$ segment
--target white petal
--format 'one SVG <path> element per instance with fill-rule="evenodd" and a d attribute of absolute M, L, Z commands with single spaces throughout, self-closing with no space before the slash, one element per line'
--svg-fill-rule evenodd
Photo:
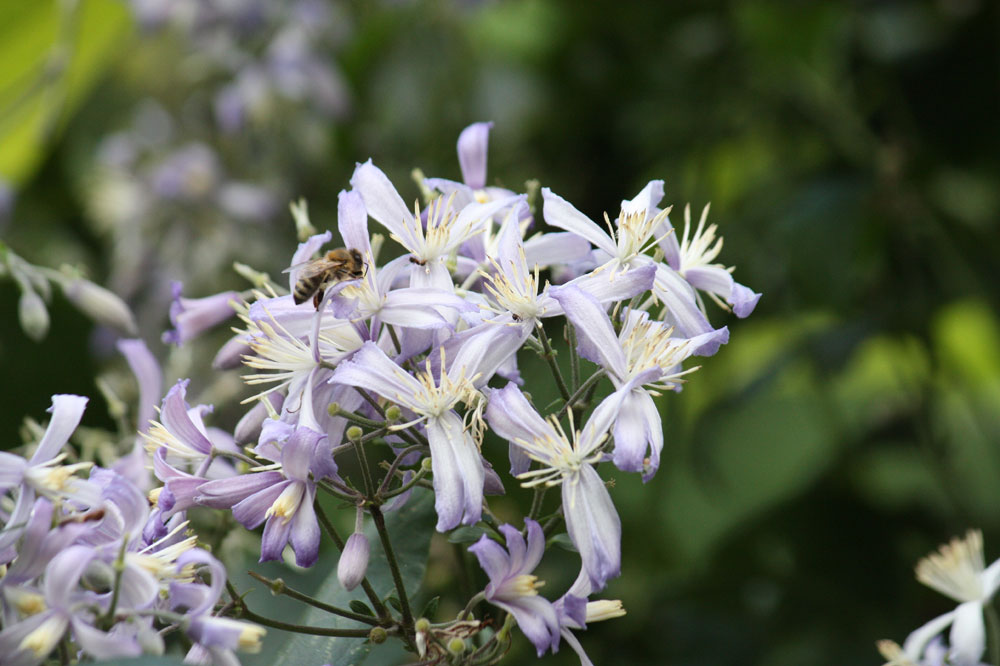
<path fill-rule="evenodd" d="M 600 227 L 563 198 L 553 193 L 547 188 L 542 188 L 544 202 L 543 209 L 543 217 L 548 224 L 577 234 L 612 256 L 618 256 L 617 246 L 605 230 Z"/>

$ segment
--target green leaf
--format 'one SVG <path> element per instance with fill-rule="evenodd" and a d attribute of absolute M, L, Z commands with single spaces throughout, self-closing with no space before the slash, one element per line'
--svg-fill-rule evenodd
<path fill-rule="evenodd" d="M 440 596 L 435 596 L 427 602 L 423 609 L 418 617 L 422 617 L 430 619 L 436 614 L 440 600 Z"/>
<path fill-rule="evenodd" d="M 556 546 L 562 549 L 572 552 L 578 552 L 578 550 L 567 533 L 561 533 L 556 535 L 555 535 L 548 540 L 548 545 L 552 546 Z"/>
<path fill-rule="evenodd" d="M 371 608 L 363 601 L 356 599 L 351 601 L 349 605 L 350 609 L 357 613 L 375 617 L 375 614 Z"/>
<path fill-rule="evenodd" d="M 78 3 L 8 3 L 0 13 L 0 60 L 4 63 L 0 76 L 0 143 L 0 177 L 15 182 L 25 182 L 43 158 L 47 146 L 94 85 L 114 55 L 120 54 L 122 37 L 129 25 L 128 9 L 118 0 L 84 0 Z"/>
<path fill-rule="evenodd" d="M 398 598 L 394 594 L 385 600 L 387 604 L 399 613 L 402 613 L 402 606 Z"/>
<path fill-rule="evenodd" d="M 244 666 L 292 666 L 329 663 L 338 666 L 355 665 L 364 662 L 372 647 L 366 640 L 358 638 L 336 638 L 288 633 L 269 628 L 262 652 L 256 655 L 239 655 Z M 433 505 L 433 494 L 423 489 L 415 489 L 410 501 L 401 509 L 385 514 L 386 525 L 408 597 L 414 599 L 423 578 L 436 518 Z M 280 565 L 274 567 L 275 571 L 264 575 L 283 577 L 288 585 L 335 606 L 354 608 L 352 601 L 368 602 L 361 586 L 348 593 L 340 584 L 336 575 L 337 552 L 332 548 L 324 550 L 319 562 L 301 576 Z M 257 582 L 247 599 L 249 609 L 262 615 L 298 624 L 336 628 L 368 628 L 366 624 L 331 615 L 323 611 L 294 602 L 289 605 L 286 597 L 273 597 Z M 364 530 L 371 544 L 371 554 L 367 577 L 378 596 L 384 598 L 395 592 L 392 576 L 374 525 L 370 521 Z M 253 568 L 258 571 L 270 568 L 254 564 Z M 250 583 L 244 583 L 241 592 L 250 587 Z"/>
<path fill-rule="evenodd" d="M 448 541 L 455 544 L 470 543 L 477 541 L 485 532 L 484 528 L 476 526 L 464 526 L 456 529 L 448 535 Z"/>

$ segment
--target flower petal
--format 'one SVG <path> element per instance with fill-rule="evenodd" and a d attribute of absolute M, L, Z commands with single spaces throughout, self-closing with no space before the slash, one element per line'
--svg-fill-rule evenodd
<path fill-rule="evenodd" d="M 362 164 L 358 164 L 350 181 L 351 186 L 360 194 L 369 215 L 398 237 L 403 245 L 410 251 L 420 247 L 419 241 L 414 237 L 405 221 L 412 220 L 414 214 L 408 208 L 387 176 L 369 160 Z"/>
<path fill-rule="evenodd" d="M 357 191 L 341 191 L 338 196 L 338 229 L 346 247 L 359 250 L 363 257 L 370 258 L 371 254 L 370 239 L 368 227 L 368 214 L 361 196 Z"/>
<path fill-rule="evenodd" d="M 307 483 L 304 496 L 291 522 L 290 541 L 295 554 L 296 564 L 302 567 L 310 567 L 317 561 L 321 537 L 320 530 L 314 508 L 313 503 L 315 496 L 315 484 Z"/>
<path fill-rule="evenodd" d="M 50 460 L 58 454 L 78 425 L 88 402 L 88 398 L 76 395 L 58 394 L 52 396 L 52 405 L 48 410 L 52 415 L 48 426 L 35 452 L 29 461 L 29 465 L 33 465 Z"/>
<path fill-rule="evenodd" d="M 470 525 L 476 523 L 481 517 L 484 481 L 484 472 L 478 448 L 464 428 L 462 421 L 455 412 L 448 412 L 440 417 L 429 419 L 426 426 L 428 441 L 430 446 L 436 509 L 438 515 L 437 530 L 442 532 L 452 529 L 460 523 Z"/>
<path fill-rule="evenodd" d="M 569 535 L 581 556 L 583 567 L 587 572 L 594 590 L 601 590 L 608 580 L 620 574 L 621 523 L 603 480 L 590 465 L 583 465 L 577 474 L 565 480 L 562 485 L 563 509 Z"/>
<path fill-rule="evenodd" d="M 479 122 L 466 127 L 461 133 L 457 142 L 457 151 L 464 182 L 473 189 L 480 189 L 484 187 L 486 182 L 488 143 L 489 132 L 493 125 L 493 122 Z"/>
<path fill-rule="evenodd" d="M 551 290 L 551 295 L 560 303 L 567 317 L 575 326 L 580 344 L 578 350 L 582 356 L 606 368 L 612 376 L 620 382 L 627 380 L 628 370 L 624 352 L 605 309 L 595 297 L 570 284 Z"/>
<path fill-rule="evenodd" d="M 618 256 L 617 245 L 608 233 L 563 198 L 555 194 L 548 188 L 542 188 L 543 203 L 543 217 L 548 224 L 574 233 L 586 239 L 594 245 L 612 256 Z"/>

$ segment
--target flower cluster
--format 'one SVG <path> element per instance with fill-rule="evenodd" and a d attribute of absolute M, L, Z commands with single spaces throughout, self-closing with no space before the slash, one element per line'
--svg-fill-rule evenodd
<path fill-rule="evenodd" d="M 657 471 L 664 442 L 656 396 L 679 389 L 693 368 L 684 366 L 693 355 L 713 355 L 729 338 L 728 328 L 710 325 L 702 295 L 745 318 L 761 296 L 733 280 L 730 268 L 716 262 L 721 245 L 715 225 L 692 224 L 688 210 L 680 239 L 664 207 L 662 181 L 649 182 L 603 229 L 557 195 L 543 188 L 541 219 L 562 231 L 543 232 L 526 195 L 485 185 L 489 123 L 467 127 L 457 142 L 463 181 L 425 178 L 423 203 L 408 205 L 386 175 L 370 161 L 357 165 L 348 190 L 340 193 L 338 230 L 345 246 L 358 252 L 364 263 L 362 278 L 350 277 L 333 267 L 310 285 L 318 300 L 292 298 L 304 276 L 317 272 L 308 262 L 333 238 L 330 231 L 305 240 L 291 259 L 288 285 L 269 284 L 241 309 L 244 326 L 215 359 L 219 369 L 243 363 L 254 370 L 245 380 L 264 387 L 236 440 L 257 436 L 253 453 L 271 462 L 257 471 L 200 484 L 174 499 L 232 509 L 236 520 L 251 528 L 267 520 L 261 559 L 275 559 L 287 540 L 303 566 L 314 561 L 318 532 L 311 506 L 317 483 L 358 504 L 379 502 L 409 487 L 430 468 L 439 531 L 490 523 L 483 496 L 503 491 L 503 481 L 482 454 L 483 437 L 489 431 L 508 441 L 511 478 L 530 489 L 561 488 L 561 505 L 544 530 L 549 533 L 562 521 L 581 558 L 581 579 L 560 599 L 551 603 L 539 595 L 531 571 L 543 556 L 545 537 L 533 514 L 526 519 L 527 546 L 521 533 L 508 525 L 488 527 L 506 540 L 508 553 L 486 536 L 472 548 L 491 580 L 484 597 L 510 613 L 540 652 L 558 647 L 561 636 L 577 646 L 569 630 L 585 628 L 588 618 L 614 617 L 613 602 L 586 602 L 621 570 L 621 523 L 598 467 L 605 460 L 648 481 Z M 364 490 L 339 477 L 335 454 L 352 449 L 370 449 L 382 443 L 394 449 L 393 473 L 376 492 L 368 478 Z M 522 390 L 518 351 L 534 349 L 550 364 L 562 395 L 556 410 L 546 414 Z M 546 329 L 562 320 L 573 343 L 571 377 L 565 379 Z M 395 258 L 379 263 L 385 233 L 400 246 Z M 610 383 L 610 393 L 589 409 L 602 378 Z M 580 358 L 596 363 L 595 373 L 582 380 Z M 542 270 L 561 278 L 561 285 L 543 281 Z M 168 454 L 156 454 L 162 470 Z"/>
<path fill-rule="evenodd" d="M 695 226 L 687 209 L 681 234 L 662 205 L 663 182 L 653 180 L 601 227 L 546 187 L 530 195 L 487 185 L 486 158 L 491 123 L 474 123 L 457 141 L 462 182 L 430 177 L 420 181 L 423 199 L 409 206 L 386 175 L 370 161 L 358 165 L 339 201 L 337 227 L 345 248 L 334 252 L 332 231 L 308 235 L 290 259 L 281 285 L 256 272 L 252 290 L 185 299 L 176 284 L 166 341 L 183 346 L 236 313 L 243 324 L 215 356 L 214 369 L 250 368 L 243 379 L 257 391 L 244 402 L 253 403 L 232 430 L 209 426 L 210 406 L 188 403 L 189 379 L 178 380 L 160 401 L 162 370 L 141 340 L 119 343 L 140 385 L 136 443 L 111 471 L 93 468 L 89 480 L 79 476 L 91 463 L 64 464 L 56 453 L 79 421 L 84 399 L 59 395 L 48 432 L 29 461 L 6 453 L 0 483 L 17 497 L 0 538 L 0 554 L 13 563 L 4 582 L 6 611 L 0 654 L 20 664 L 41 660 L 69 630 L 80 649 L 97 658 L 145 650 L 155 623 L 175 622 L 195 644 L 190 660 L 232 661 L 233 647 L 254 647 L 262 629 L 214 614 L 225 577 L 221 565 L 185 535 L 187 513 L 199 507 L 225 511 L 249 531 L 263 526 L 259 560 L 283 560 L 287 549 L 301 568 L 317 563 L 324 530 L 342 552 L 336 574 L 345 591 L 360 587 L 371 605 L 364 614 L 312 600 L 314 606 L 369 626 L 373 643 L 396 635 L 425 661 L 458 660 L 463 653 L 476 663 L 501 658 L 515 623 L 541 654 L 566 642 L 590 663 L 574 632 L 625 613 L 620 601 L 590 599 L 621 573 L 621 522 L 601 470 L 603 464 L 649 481 L 659 468 L 665 438 L 656 399 L 679 391 L 692 371 L 691 357 L 714 355 L 729 338 L 728 328 L 710 324 L 704 296 L 743 318 L 752 312 L 760 295 L 733 280 L 731 268 L 717 262 L 722 240 L 703 214 Z M 406 505 L 415 487 L 433 490 L 437 532 L 471 529 L 480 539 L 470 547 L 490 582 L 456 619 L 436 624 L 412 614 L 383 515 Z M 543 558 L 547 539 L 563 531 L 581 558 L 576 582 L 558 598 L 546 598 L 535 570 Z M 497 520 L 486 501 L 513 482 L 535 491 L 521 530 Z M 372 545 L 363 527 L 369 516 L 395 581 L 394 603 L 376 593 L 366 577 Z M 545 387 L 528 385 L 520 370 L 528 354 L 536 354 L 549 369 L 559 398 L 547 407 L 533 400 Z M 354 509 L 354 532 L 344 541 L 316 498 L 323 493 Z M 507 441 L 509 472 L 482 455 L 486 436 Z M 483 600 L 508 614 L 499 631 L 474 615 Z M 233 590 L 229 609 L 266 625 Z M 569 365 L 560 363 L 550 330 L 563 330 Z M 304 204 L 291 208 L 299 230 L 312 228 Z M 364 630 L 324 630 L 329 635 L 360 636 Z M 285 584 L 259 577 L 280 594 Z M 149 491 L 151 509 L 138 490 Z"/>
<path fill-rule="evenodd" d="M 186 658 L 193 663 L 233 663 L 235 650 L 258 650 L 264 629 L 252 623 L 219 616 L 216 611 L 226 578 L 224 566 L 206 551 L 197 547 L 197 538 L 189 536 L 182 512 L 163 522 L 133 479 L 87 462 L 65 463 L 73 451 L 66 443 L 83 416 L 87 398 L 74 395 L 54 395 L 50 422 L 32 455 L 26 459 L 12 453 L 0 453 L 0 489 L 13 503 L 0 536 L 0 562 L 5 570 L 0 582 L 3 628 L 0 632 L 0 663 L 24 666 L 42 663 L 60 644 L 71 645 L 94 660 L 164 653 L 163 628 L 182 629 L 193 645 Z"/>

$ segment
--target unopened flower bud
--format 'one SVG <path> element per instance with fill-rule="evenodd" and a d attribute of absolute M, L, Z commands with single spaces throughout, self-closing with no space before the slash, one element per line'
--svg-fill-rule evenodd
<path fill-rule="evenodd" d="M 338 579 L 344 588 L 349 591 L 357 587 L 365 576 L 369 562 L 370 546 L 368 539 L 361 531 L 356 531 L 348 538 L 338 563 L 337 572 Z"/>
<path fill-rule="evenodd" d="M 333 402 L 328 405 L 327 410 L 328 414 L 332 417 L 334 417 L 338 415 L 340 411 L 340 406 L 338 402 Z"/>
<path fill-rule="evenodd" d="M 430 472 L 432 468 L 432 462 L 429 457 L 425 458 L 421 461 L 421 467 L 424 472 Z"/>
<path fill-rule="evenodd" d="M 461 638 L 455 637 L 448 641 L 447 648 L 449 653 L 455 656 L 461 655 L 466 650 L 466 644 Z"/>
<path fill-rule="evenodd" d="M 431 623 L 427 618 L 421 617 L 416 620 L 414 627 L 416 632 L 425 633 L 429 631 L 431 627 Z"/>
<path fill-rule="evenodd" d="M 347 439 L 352 442 L 360 440 L 363 434 L 363 430 L 358 426 L 355 425 L 348 428 L 346 432 Z"/>
<path fill-rule="evenodd" d="M 396 405 L 390 405 L 385 411 L 385 417 L 387 421 L 392 422 L 398 421 L 401 417 L 401 409 Z"/>
<path fill-rule="evenodd" d="M 86 587 L 98 592 L 105 592 L 111 590 L 114 586 L 115 578 L 115 574 L 112 566 L 98 559 L 93 559 L 87 566 L 82 577 L 82 581 Z"/>
<path fill-rule="evenodd" d="M 79 310 L 96 322 L 110 327 L 118 331 L 134 337 L 139 333 L 132 313 L 123 300 L 112 292 L 88 280 L 81 278 L 74 278 L 63 283 L 63 289 L 66 296 Z"/>
<path fill-rule="evenodd" d="M 379 644 L 384 643 L 387 638 L 387 633 L 385 629 L 381 627 L 373 627 L 368 636 L 368 640 L 375 644 Z"/>
<path fill-rule="evenodd" d="M 18 311 L 20 324 L 25 333 L 34 341 L 41 341 L 48 332 L 50 320 L 48 312 L 43 300 L 34 290 L 26 289 L 21 294 Z"/>

